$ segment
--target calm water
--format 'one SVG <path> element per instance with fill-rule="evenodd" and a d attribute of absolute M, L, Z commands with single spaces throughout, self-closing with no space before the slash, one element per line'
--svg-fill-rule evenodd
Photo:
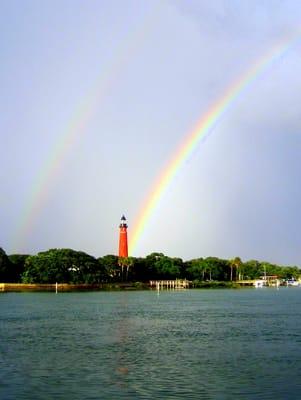
<path fill-rule="evenodd" d="M 227 399 L 301 399 L 301 288 L 281 288 L 279 289 L 211 290 L 195 290 L 171 292 L 137 292 L 51 293 L 16 293 L 0 294 L 0 399 Z"/>

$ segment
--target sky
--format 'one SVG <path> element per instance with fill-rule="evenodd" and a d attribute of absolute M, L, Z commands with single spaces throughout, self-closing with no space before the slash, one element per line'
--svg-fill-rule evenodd
<path fill-rule="evenodd" d="M 113 0 L 107 1 L 51 0 L 0 0 L 0 108 L 1 155 L 0 160 L 0 245 L 8 254 L 19 253 L 33 254 L 51 248 L 74 248 L 98 257 L 108 254 L 117 254 L 120 216 L 127 215 L 129 241 L 155 183 L 167 167 L 174 153 L 206 112 L 249 67 L 278 43 L 301 29 L 301 3 L 297 1 L 171 0 Z M 186 260 L 210 256 L 264 260 L 285 265 L 301 265 L 300 205 L 301 201 L 301 76 L 300 72 L 301 34 L 300 40 L 258 76 L 234 103 L 190 155 L 167 186 L 143 231 L 131 255 L 143 257 L 155 251 Z"/>

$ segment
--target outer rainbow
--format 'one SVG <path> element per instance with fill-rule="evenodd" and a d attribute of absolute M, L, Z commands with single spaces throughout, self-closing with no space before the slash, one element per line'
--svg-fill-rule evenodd
<path fill-rule="evenodd" d="M 12 239 L 12 246 L 18 249 L 23 246 L 47 201 L 49 194 L 53 186 L 58 179 L 65 159 L 70 152 L 76 142 L 77 142 L 88 133 L 87 126 L 92 117 L 105 99 L 107 95 L 116 85 L 117 79 L 121 74 L 124 69 L 133 59 L 135 55 L 143 45 L 144 41 L 148 34 L 155 26 L 161 7 L 161 2 L 155 2 L 139 22 L 135 30 L 130 32 L 123 40 L 119 49 L 112 59 L 102 71 L 88 94 L 83 99 L 63 130 L 60 137 L 50 151 L 46 160 L 40 171 L 37 173 L 34 184 L 20 214 L 19 223 Z"/>
<path fill-rule="evenodd" d="M 298 32 L 282 41 L 275 46 L 263 57 L 258 60 L 233 83 L 222 97 L 215 103 L 211 107 L 207 112 L 199 121 L 193 131 L 189 133 L 183 143 L 177 150 L 168 163 L 166 168 L 156 181 L 141 211 L 133 230 L 132 239 L 130 239 L 129 254 L 133 255 L 142 236 L 151 218 L 167 188 L 171 183 L 177 173 L 205 135 L 209 133 L 220 121 L 229 108 L 238 98 L 264 71 L 293 47 L 300 38 L 300 30 Z"/>

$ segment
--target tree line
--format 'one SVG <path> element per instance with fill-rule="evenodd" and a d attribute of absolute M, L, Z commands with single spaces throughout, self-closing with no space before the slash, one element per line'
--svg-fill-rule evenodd
<path fill-rule="evenodd" d="M 106 255 L 102 257 L 96 258 L 83 252 L 70 249 L 52 249 L 40 252 L 35 255 L 28 255 L 20 254 L 6 255 L 4 250 L 0 247 L 0 282 L 29 283 L 69 283 L 78 284 L 82 283 L 91 284 L 118 282 L 148 282 L 149 280 L 186 278 L 196 283 L 212 281 L 234 282 L 243 279 L 256 279 L 262 277 L 264 272 L 268 275 L 276 275 L 281 279 L 298 279 L 301 275 L 301 271 L 298 266 L 281 266 L 267 262 L 262 262 L 255 260 L 243 261 L 238 257 L 228 260 L 215 257 L 200 258 L 184 261 L 180 258 L 170 257 L 160 253 L 152 253 L 144 257 L 130 257 L 121 259 L 115 255 Z"/>

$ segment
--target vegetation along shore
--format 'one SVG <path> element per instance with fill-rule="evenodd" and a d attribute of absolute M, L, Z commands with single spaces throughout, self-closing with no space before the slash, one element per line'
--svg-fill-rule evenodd
<path fill-rule="evenodd" d="M 184 261 L 180 258 L 169 257 L 161 253 L 153 253 L 143 258 L 129 257 L 120 259 L 117 255 L 106 255 L 102 257 L 96 258 L 83 252 L 70 249 L 52 249 L 33 255 L 16 254 L 8 255 L 0 247 L 0 279 L 3 283 L 0 287 L 0 291 L 19 290 L 54 290 L 56 282 L 60 291 L 81 290 L 147 289 L 148 283 L 151 280 L 187 279 L 192 282 L 192 287 L 210 288 L 215 287 L 235 287 L 237 281 L 249 279 L 258 279 L 263 275 L 263 271 L 269 275 L 276 275 L 280 279 L 299 279 L 301 272 L 298 266 L 282 266 L 270 263 L 253 260 L 243 261 L 238 257 L 228 260 L 215 257 L 200 258 Z"/>

